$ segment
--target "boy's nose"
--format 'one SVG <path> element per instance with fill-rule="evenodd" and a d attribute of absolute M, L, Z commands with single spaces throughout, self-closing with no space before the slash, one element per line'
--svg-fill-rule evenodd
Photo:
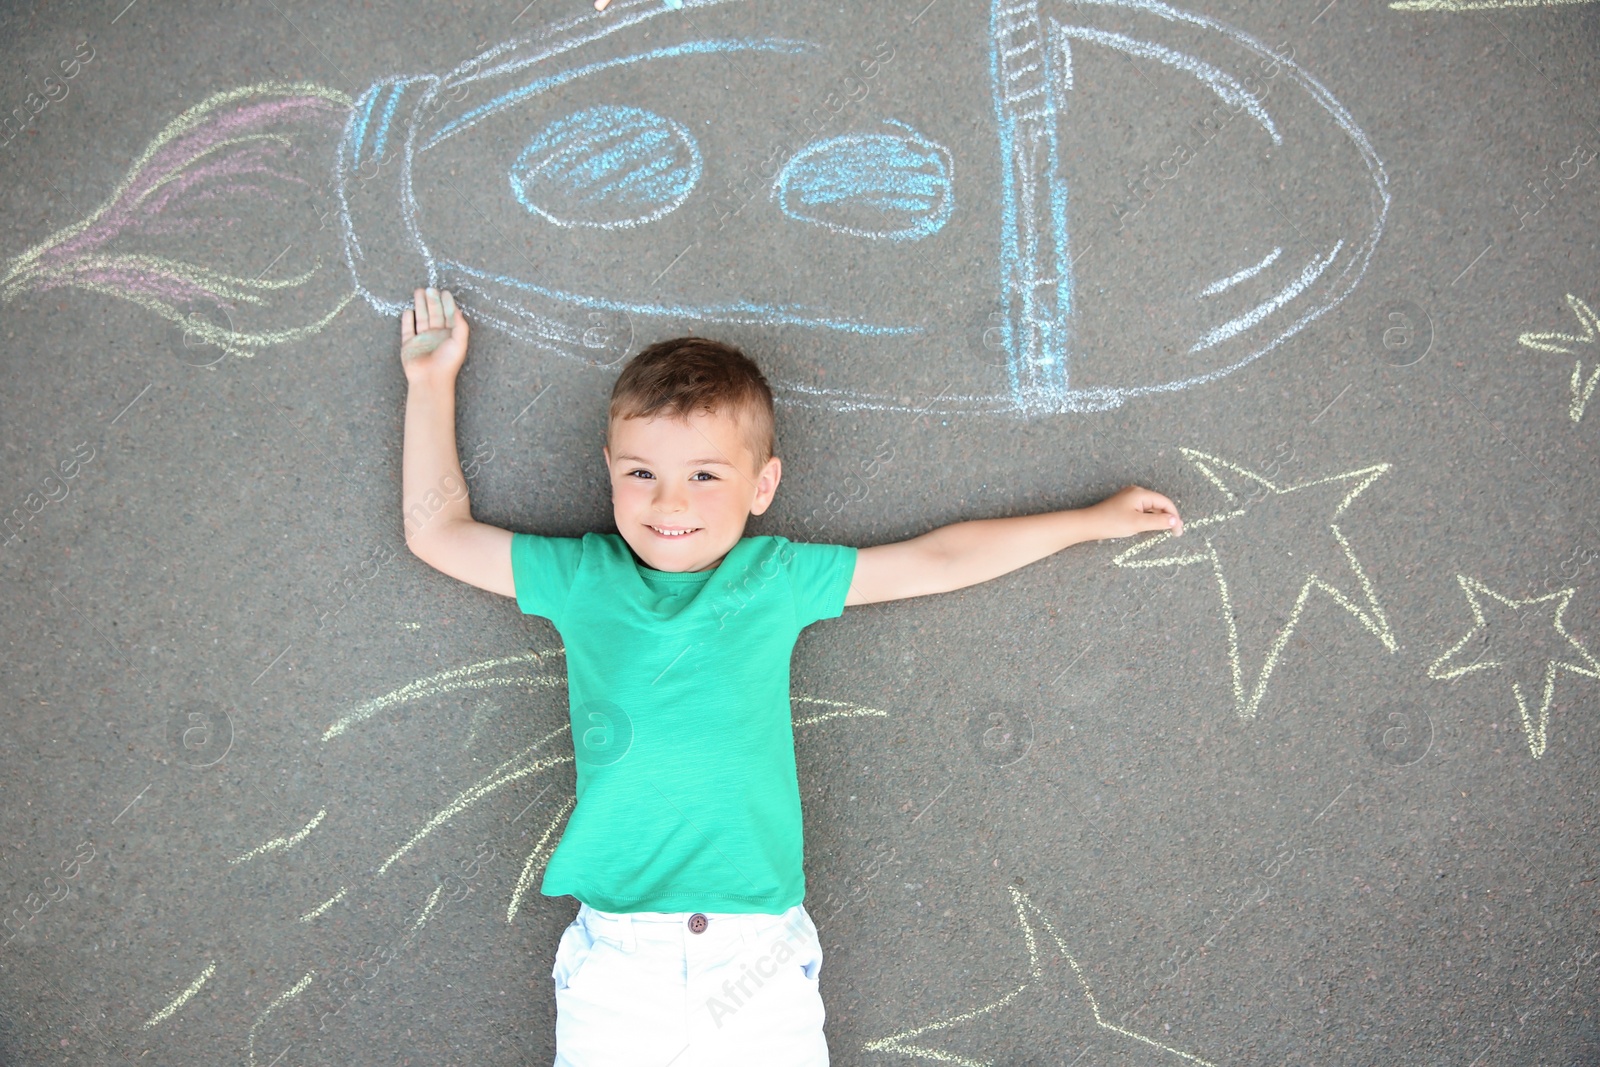
<path fill-rule="evenodd" d="M 655 506 L 657 510 L 666 513 L 674 513 L 684 510 L 686 503 L 686 495 L 680 487 L 675 487 L 662 482 L 655 495 Z"/>

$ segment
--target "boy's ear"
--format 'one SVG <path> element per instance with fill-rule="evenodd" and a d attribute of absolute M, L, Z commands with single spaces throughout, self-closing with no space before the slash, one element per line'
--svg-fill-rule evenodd
<path fill-rule="evenodd" d="M 781 460 L 775 456 L 770 458 L 757 475 L 756 481 L 757 491 L 751 507 L 751 515 L 762 515 L 770 505 L 781 477 Z"/>

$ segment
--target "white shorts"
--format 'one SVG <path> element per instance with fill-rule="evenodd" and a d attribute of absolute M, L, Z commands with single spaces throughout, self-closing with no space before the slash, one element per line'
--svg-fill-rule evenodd
<path fill-rule="evenodd" d="M 606 913 L 583 904 L 560 940 L 552 972 L 557 1008 L 555 1067 L 827 1067 L 829 1060 L 823 1029 L 825 1013 L 818 986 L 822 954 L 815 925 L 800 904 L 782 914 L 676 913 Z"/>

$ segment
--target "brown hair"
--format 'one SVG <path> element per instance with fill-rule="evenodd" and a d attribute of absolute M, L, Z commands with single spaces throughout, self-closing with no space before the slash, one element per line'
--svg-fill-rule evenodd
<path fill-rule="evenodd" d="M 611 423 L 628 418 L 649 418 L 661 415 L 686 420 L 694 413 L 732 411 L 744 429 L 745 442 L 758 472 L 774 454 L 775 421 L 772 391 L 758 366 L 736 347 L 701 337 L 683 337 L 651 344 L 627 363 L 613 389 L 609 413 Z"/>

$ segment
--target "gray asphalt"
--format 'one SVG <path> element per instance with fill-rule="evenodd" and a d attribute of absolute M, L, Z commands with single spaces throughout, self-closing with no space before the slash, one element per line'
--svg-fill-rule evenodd
<path fill-rule="evenodd" d="M 560 536 L 613 528 L 601 449 L 606 399 L 624 355 L 689 330 L 740 343 L 779 385 L 779 497 L 748 531 L 869 546 L 962 520 L 1083 506 L 1133 482 L 1171 495 L 1190 525 L 1183 540 L 1090 542 L 976 588 L 850 610 L 803 633 L 792 666 L 811 911 L 822 931 L 827 1032 L 835 1064 L 1600 1065 L 1596 764 L 1600 746 L 1600 557 L 1594 377 L 1600 364 L 1600 5 L 1413 11 L 1378 2 L 1160 5 L 1041 1 L 1035 50 L 1007 55 L 1005 19 L 973 0 L 658 6 L 621 0 L 597 18 L 581 0 L 446 5 L 114 2 L 10 5 L 0 17 L 3 231 L 0 580 L 10 617 L 0 658 L 0 1064 L 548 1064 L 554 1056 L 553 951 L 577 904 L 536 890 L 572 793 L 565 681 L 555 628 L 431 570 L 405 552 L 399 512 L 403 382 L 390 303 L 428 279 L 401 205 L 476 326 L 459 393 L 459 438 L 480 520 Z M 512 196 L 506 169 L 560 119 L 596 107 L 648 111 L 692 179 L 658 216 L 542 178 Z M 353 101 L 392 75 L 410 75 L 388 150 L 335 170 Z M 309 110 L 221 126 L 223 111 L 298 96 Z M 548 74 L 548 88 L 473 125 L 474 108 Z M 157 175 L 186 136 L 212 147 Z M 803 203 L 807 176 L 843 195 Z M 211 125 L 168 127 L 203 103 Z"/>

